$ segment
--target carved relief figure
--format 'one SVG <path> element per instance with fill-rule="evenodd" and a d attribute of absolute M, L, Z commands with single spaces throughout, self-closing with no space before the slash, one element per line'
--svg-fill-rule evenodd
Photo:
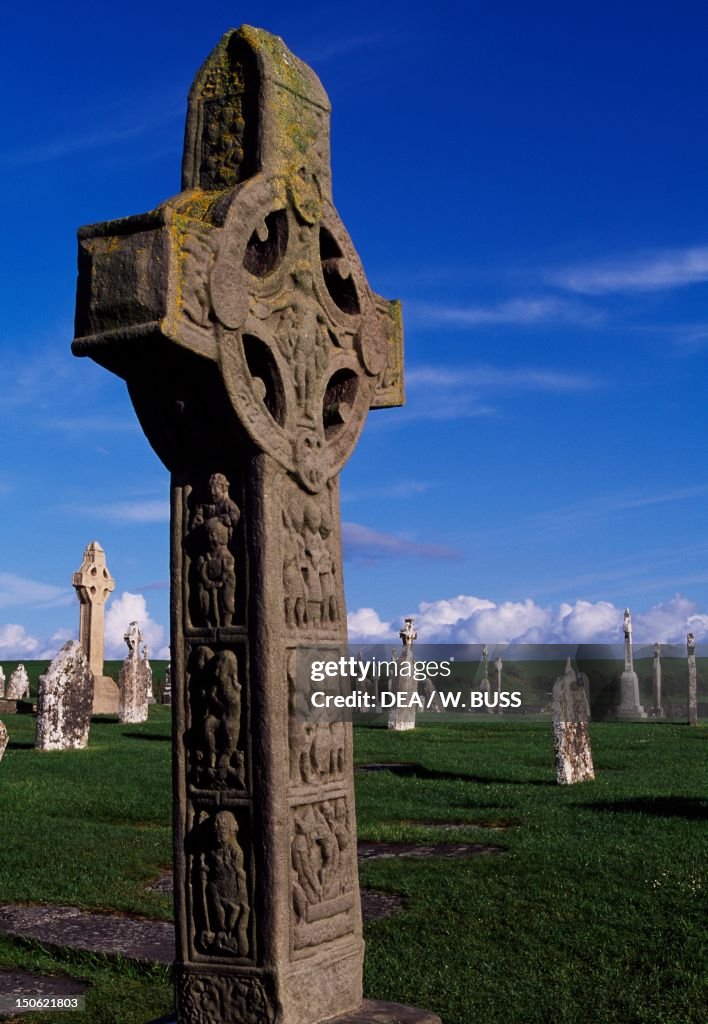
<path fill-rule="evenodd" d="M 220 954 L 232 954 L 246 958 L 249 953 L 248 929 L 251 909 L 249 903 L 243 852 L 237 840 L 238 824 L 233 813 L 223 809 L 214 816 L 213 825 L 212 848 L 200 855 L 200 869 L 205 925 L 199 937 L 199 943 L 205 951 Z"/>
<path fill-rule="evenodd" d="M 190 685 L 192 716 L 192 733 L 195 743 L 195 758 L 192 768 L 193 783 L 200 787 L 243 788 L 245 784 L 244 755 L 239 746 L 241 727 L 241 686 L 238 676 L 238 659 L 232 650 L 224 650 L 215 654 L 209 647 L 201 646 L 193 653 L 190 670 Z"/>
<path fill-rule="evenodd" d="M 331 515 L 323 503 L 330 499 L 326 493 L 316 497 L 299 494 L 283 512 L 283 523 L 286 528 L 284 537 L 283 572 L 285 615 L 287 625 L 292 628 L 309 627 L 316 630 L 339 621 L 340 616 L 337 595 L 336 560 L 331 548 L 333 533 Z"/>
<path fill-rule="evenodd" d="M 289 709 L 289 760 L 291 785 L 309 785 L 321 783 L 344 777 L 346 730 L 343 721 L 312 721 L 307 694 L 298 690 L 296 674 L 296 651 L 290 651 L 288 659 Z"/>
<path fill-rule="evenodd" d="M 222 473 L 214 473 L 209 480 L 209 501 L 197 505 L 192 513 L 188 541 L 188 549 L 192 559 L 191 583 L 194 596 L 192 604 L 193 617 L 198 625 L 229 626 L 233 624 L 235 612 L 236 577 L 234 556 L 231 549 L 235 530 L 240 518 L 240 510 L 229 494 L 229 481 Z"/>
<path fill-rule="evenodd" d="M 297 922 L 321 919 L 328 916 L 326 903 L 331 902 L 331 916 L 341 912 L 340 898 L 352 888 L 352 869 L 346 862 L 351 860 L 351 837 L 345 799 L 333 800 L 301 807 L 294 815 L 291 847 L 292 889 L 293 908 Z M 315 912 L 307 908 L 318 907 Z"/>

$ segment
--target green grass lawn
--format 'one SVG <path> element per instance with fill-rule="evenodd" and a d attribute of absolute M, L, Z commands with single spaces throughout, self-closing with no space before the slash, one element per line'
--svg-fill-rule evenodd
<path fill-rule="evenodd" d="M 488 842 L 506 847 L 506 855 L 457 860 L 386 860 L 361 864 L 361 884 L 404 894 L 408 904 L 396 917 L 366 925 L 366 995 L 434 1008 L 446 1024 L 645 1024 L 695 1024 L 706 1021 L 708 870 L 706 851 L 708 728 L 657 723 L 590 726 L 598 781 L 573 787 L 555 786 L 550 723 L 480 719 L 473 722 L 423 723 L 411 734 L 358 725 L 355 750 L 356 760 L 412 762 L 408 775 L 386 772 L 357 774 L 358 831 L 361 838 Z M 94 720 L 88 752 L 42 753 L 32 750 L 34 722 L 28 715 L 7 718 L 12 743 L 0 767 L 1 818 L 0 901 L 67 903 L 90 909 L 127 911 L 168 919 L 171 898 L 146 889 L 170 864 L 170 709 L 154 706 L 147 724 L 124 726 L 105 720 Z M 90 979 L 86 1013 L 60 1015 L 56 1024 L 141 1024 L 169 1010 L 171 997 L 168 972 L 66 951 L 44 952 L 39 943 L 0 940 L 0 967 L 15 964 Z M 460 821 L 459 830 L 441 833 L 418 823 L 436 819 Z M 489 824 L 512 824 L 503 832 L 479 828 Z M 48 1022 L 48 1016 L 32 1015 L 21 1019 Z"/>

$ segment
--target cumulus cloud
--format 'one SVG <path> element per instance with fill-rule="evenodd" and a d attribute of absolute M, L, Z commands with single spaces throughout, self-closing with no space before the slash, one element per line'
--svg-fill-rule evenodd
<path fill-rule="evenodd" d="M 116 599 L 112 600 L 106 612 L 105 621 L 105 657 L 111 659 L 122 659 L 127 656 L 127 647 L 123 637 L 131 621 L 137 621 L 144 639 L 151 651 L 151 657 L 164 658 L 167 649 L 164 645 L 165 628 L 151 618 L 144 595 L 123 592 Z"/>
<path fill-rule="evenodd" d="M 0 625 L 0 658 L 14 660 L 20 658 L 36 658 L 40 645 L 39 640 L 26 632 L 23 626 L 15 624 Z"/>
<path fill-rule="evenodd" d="M 561 603 L 556 606 L 541 606 L 532 600 L 496 602 L 468 595 L 420 603 L 415 618 L 420 639 L 427 642 L 504 644 L 513 643 L 616 643 L 622 641 L 623 608 L 606 601 L 591 602 L 582 600 Z M 708 640 L 708 613 L 701 611 L 696 603 L 678 594 L 670 600 L 633 613 L 633 635 L 636 643 L 685 643 L 686 633 L 692 631 L 699 642 Z M 374 609 L 366 608 L 349 614 L 349 629 L 351 642 L 382 640 L 395 637 L 398 628 L 382 621 Z"/>
<path fill-rule="evenodd" d="M 350 638 L 363 642 L 384 642 L 391 637 L 393 628 L 391 623 L 382 621 L 376 611 L 371 608 L 362 608 L 348 614 L 347 619 L 348 631 Z"/>
<path fill-rule="evenodd" d="M 39 652 L 35 657 L 39 660 L 52 660 L 57 654 L 68 640 L 73 640 L 77 639 L 77 634 L 75 630 L 67 629 L 57 629 L 52 635 L 44 644 L 44 649 Z"/>

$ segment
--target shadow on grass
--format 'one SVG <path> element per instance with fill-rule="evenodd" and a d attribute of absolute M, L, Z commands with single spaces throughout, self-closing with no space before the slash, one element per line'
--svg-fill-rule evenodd
<path fill-rule="evenodd" d="M 152 733 L 140 733 L 136 732 L 130 733 L 127 732 L 122 734 L 126 738 L 130 738 L 149 741 L 157 741 L 171 743 L 171 736 L 167 735 Z"/>
<path fill-rule="evenodd" d="M 11 740 L 8 744 L 8 750 L 34 750 L 34 743 L 30 742 L 13 741 Z"/>
<path fill-rule="evenodd" d="M 680 817 L 689 820 L 708 820 L 708 800 L 696 797 L 639 797 L 616 801 L 584 803 L 575 805 L 586 809 L 604 811 L 615 813 L 639 813 L 653 815 L 659 817 Z"/>
<path fill-rule="evenodd" d="M 355 773 L 360 774 L 371 774 L 385 771 L 401 777 L 429 780 L 458 781 L 486 784 L 521 785 L 526 785 L 548 787 L 556 787 L 556 781 L 533 779 L 513 779 L 501 777 L 439 771 L 427 768 L 421 764 L 413 763 L 362 763 L 355 766 Z"/>

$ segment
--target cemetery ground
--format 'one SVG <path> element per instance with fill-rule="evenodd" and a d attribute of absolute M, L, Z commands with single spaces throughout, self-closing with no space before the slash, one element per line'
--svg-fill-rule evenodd
<path fill-rule="evenodd" d="M 405 902 L 392 917 L 366 923 L 365 989 L 367 996 L 430 1007 L 448 1024 L 543 1024 L 549 1020 L 569 1024 L 697 1024 L 706 1020 L 706 917 L 708 874 L 705 857 L 708 727 L 658 722 L 616 724 L 594 723 L 590 726 L 597 781 L 570 787 L 556 786 L 550 722 L 486 716 L 472 720 L 423 716 L 414 732 L 396 733 L 368 724 L 355 728 L 355 763 L 375 768 L 356 773 L 359 841 L 486 845 L 503 849 L 460 858 L 395 856 L 359 862 L 362 887 L 400 894 Z M 120 726 L 115 719 L 93 719 L 89 750 L 46 753 L 33 750 L 34 718 L 26 714 L 7 717 L 11 742 L 0 769 L 2 801 L 1 903 L 62 905 L 170 921 L 171 895 L 150 888 L 171 866 L 170 709 L 155 704 L 145 724 Z M 170 968 L 4 936 L 0 938 L 0 968 L 17 967 L 89 981 L 84 1013 L 25 1014 L 19 1020 L 56 1024 L 145 1024 L 172 1008 Z M 34 685 L 41 665 L 27 664 Z M 165 666 L 156 663 L 158 690 Z"/>

